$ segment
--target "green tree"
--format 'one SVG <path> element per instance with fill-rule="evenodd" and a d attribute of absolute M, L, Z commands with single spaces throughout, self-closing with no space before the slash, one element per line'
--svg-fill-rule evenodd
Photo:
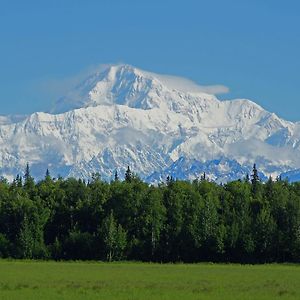
<path fill-rule="evenodd" d="M 274 241 L 274 234 L 276 229 L 276 225 L 274 220 L 270 212 L 269 207 L 265 206 L 259 212 L 255 217 L 253 227 L 256 250 L 257 260 L 263 262 L 272 261 L 273 257 L 272 256 L 272 249 Z"/>
<path fill-rule="evenodd" d="M 163 196 L 161 190 L 151 186 L 144 194 L 142 199 L 141 208 L 139 213 L 137 223 L 140 228 L 138 237 L 139 241 L 139 247 L 138 251 L 139 255 L 138 259 L 143 260 L 156 260 L 157 251 L 159 247 L 160 241 L 165 219 L 166 214 L 166 210 L 163 204 Z"/>
<path fill-rule="evenodd" d="M 112 210 L 108 217 L 104 220 L 103 229 L 103 238 L 106 251 L 106 257 L 109 262 L 122 259 L 124 256 L 124 251 L 126 247 L 126 232 L 122 227 L 121 225 L 116 223 L 115 219 L 114 218 Z"/>
<path fill-rule="evenodd" d="M 125 181 L 127 182 L 131 182 L 132 181 L 133 175 L 129 166 L 128 166 L 126 171 L 125 174 Z"/>
<path fill-rule="evenodd" d="M 28 219 L 29 218 L 25 215 L 22 223 L 19 235 L 19 245 L 21 253 L 21 258 L 25 258 L 29 259 L 33 258 L 34 244 L 34 237 L 32 231 L 32 225 Z"/>
<path fill-rule="evenodd" d="M 233 261 L 253 261 L 253 254 L 255 250 L 255 244 L 252 233 L 252 216 L 250 206 L 252 199 L 252 187 L 246 182 L 235 181 L 227 183 L 224 187 L 221 204 L 222 208 L 221 210 L 222 214 L 223 224 L 225 224 L 226 230 L 226 238 L 225 243 L 226 259 Z"/>
<path fill-rule="evenodd" d="M 256 196 L 257 196 L 257 195 L 259 191 L 259 185 L 260 181 L 257 168 L 256 167 L 256 163 L 255 165 L 254 163 L 252 172 L 251 176 L 252 190 L 253 195 Z"/>
<path fill-rule="evenodd" d="M 0 233 L 0 258 L 5 258 L 9 257 L 10 254 L 10 250 L 11 246 L 10 242 L 4 234 Z"/>
<path fill-rule="evenodd" d="M 30 171 L 29 164 L 27 163 L 26 165 L 24 177 L 24 188 L 25 190 L 28 194 L 30 198 L 33 198 L 35 195 L 35 187 L 34 178 L 31 176 Z"/>
<path fill-rule="evenodd" d="M 50 172 L 48 168 L 46 170 L 45 177 L 45 181 L 50 181 L 51 179 Z"/>
<path fill-rule="evenodd" d="M 117 170 L 115 170 L 114 177 L 114 181 L 119 181 L 119 178 Z"/>

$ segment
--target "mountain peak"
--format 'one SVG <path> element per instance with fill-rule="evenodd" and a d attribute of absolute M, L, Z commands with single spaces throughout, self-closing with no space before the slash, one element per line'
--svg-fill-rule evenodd
<path fill-rule="evenodd" d="M 215 88 L 210 90 L 185 79 L 166 75 L 161 75 L 141 70 L 130 65 L 122 64 L 102 67 L 92 73 L 57 103 L 53 111 L 62 114 L 57 115 L 42 113 L 36 113 L 24 118 L 3 117 L 0 121 L 0 159 L 1 175 L 12 176 L 21 172 L 27 162 L 31 163 L 33 172 L 39 176 L 48 168 L 53 169 L 54 174 L 89 178 L 90 174 L 99 172 L 103 178 L 109 179 L 113 169 L 123 174 L 128 165 L 141 176 L 145 178 L 152 174 L 150 181 L 160 179 L 170 173 L 182 178 L 191 179 L 205 171 L 212 178 L 226 180 L 240 178 L 256 162 L 263 174 L 276 176 L 280 173 L 300 168 L 300 123 L 295 124 L 281 119 L 249 100 L 243 99 L 219 101 L 214 94 Z"/>
<path fill-rule="evenodd" d="M 66 95 L 58 100 L 55 106 L 51 111 L 53 113 L 59 113 L 78 108 L 101 105 L 125 105 L 133 108 L 148 109 L 156 108 L 164 106 L 170 109 L 177 109 L 189 105 L 189 98 L 197 96 L 201 98 L 205 97 L 206 99 L 211 98 L 212 102 L 217 99 L 211 94 L 209 95 L 209 90 L 202 87 L 187 79 L 173 76 L 156 74 L 139 69 L 127 64 L 120 64 L 116 65 L 108 65 L 91 74 Z"/>
<path fill-rule="evenodd" d="M 109 65 L 101 68 L 97 71 L 92 73 L 72 90 L 67 93 L 67 95 L 59 99 L 54 108 L 50 111 L 53 113 L 59 113 L 78 108 L 101 105 L 111 105 L 115 104 L 133 106 L 132 102 L 135 102 L 136 98 L 141 97 L 140 92 L 146 93 L 151 87 L 153 78 L 144 74 L 138 69 L 126 64 L 122 64 L 120 65 Z"/>

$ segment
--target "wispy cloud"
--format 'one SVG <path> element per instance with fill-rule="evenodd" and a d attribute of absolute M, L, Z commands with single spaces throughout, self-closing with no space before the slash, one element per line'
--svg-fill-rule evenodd
<path fill-rule="evenodd" d="M 36 89 L 41 96 L 41 100 L 48 103 L 47 105 L 50 110 L 54 106 L 58 99 L 66 95 L 71 91 L 79 84 L 92 74 L 103 71 L 112 65 L 123 65 L 124 63 L 120 62 L 116 64 L 105 64 L 93 65 L 73 75 L 63 77 L 51 78 L 46 79 L 37 81 L 32 84 L 32 88 Z M 146 74 L 150 74 L 156 78 L 157 78 L 164 84 L 170 88 L 179 90 L 183 92 L 200 93 L 205 93 L 215 95 L 221 94 L 225 94 L 229 92 L 229 88 L 223 85 L 200 85 L 188 79 L 180 77 L 168 75 L 164 75 L 143 71 Z"/>
<path fill-rule="evenodd" d="M 205 92 L 209 94 L 213 94 L 216 95 L 221 94 L 225 94 L 230 92 L 230 90 L 227 86 L 221 85 L 210 85 L 208 86 L 200 86 L 200 89 L 202 89 L 204 93 Z"/>
<path fill-rule="evenodd" d="M 105 65 L 103 64 L 99 65 L 96 65 L 90 66 L 79 72 L 75 74 L 68 76 L 53 78 L 49 78 L 38 82 L 38 86 L 41 92 L 43 92 L 48 93 L 52 95 L 56 95 L 58 97 L 64 96 L 66 94 L 78 84 L 82 81 L 84 80 L 90 75 L 96 72 L 100 72 L 109 66 L 108 64 Z"/>
<path fill-rule="evenodd" d="M 75 74 L 71 74 L 66 76 L 59 76 L 51 78 L 41 79 L 35 81 L 30 84 L 32 89 L 36 90 L 39 95 L 40 101 L 45 103 L 44 107 L 44 111 L 51 112 L 56 105 L 57 101 L 61 98 L 66 95 L 71 91 L 79 84 L 89 76 L 96 72 L 100 72 L 109 66 L 108 64 L 103 64 L 99 65 L 92 65 L 80 71 Z"/>
<path fill-rule="evenodd" d="M 226 86 L 218 84 L 216 85 L 200 85 L 191 80 L 184 78 L 175 76 L 167 75 L 163 75 L 151 73 L 153 74 L 157 77 L 166 85 L 171 88 L 172 88 L 183 91 L 183 92 L 202 93 L 213 94 L 213 95 L 229 93 L 230 89 Z"/>

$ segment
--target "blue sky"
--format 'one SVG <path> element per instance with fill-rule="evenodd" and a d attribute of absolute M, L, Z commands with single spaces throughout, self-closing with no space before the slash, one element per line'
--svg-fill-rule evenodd
<path fill-rule="evenodd" d="M 300 1 L 264 0 L 186 0 L 182 1 L 156 0 L 146 1 L 136 0 L 97 0 L 30 0 L 24 1 L 0 0 L 0 114 L 21 114 L 50 109 L 52 103 L 71 86 L 74 78 L 99 64 L 106 63 L 127 63 L 143 69 L 159 73 L 176 75 L 189 78 L 202 85 L 222 84 L 230 88 L 230 93 L 219 97 L 224 98 L 249 98 L 271 111 L 288 120 L 300 120 L 300 98 L 298 90 L 300 86 Z"/>

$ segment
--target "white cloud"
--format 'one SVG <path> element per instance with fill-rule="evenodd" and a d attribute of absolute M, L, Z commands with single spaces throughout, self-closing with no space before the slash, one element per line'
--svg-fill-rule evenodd
<path fill-rule="evenodd" d="M 249 161 L 256 162 L 257 158 L 262 157 L 273 162 L 279 165 L 287 165 L 299 168 L 300 164 L 300 154 L 298 150 L 294 149 L 290 146 L 285 146 L 277 147 L 269 144 L 264 141 L 253 138 L 252 139 L 242 140 L 225 146 L 226 152 L 236 157 L 247 157 Z"/>
<path fill-rule="evenodd" d="M 183 77 L 168 75 L 163 75 L 150 72 L 144 72 L 149 74 L 153 75 L 152 76 L 157 78 L 167 86 L 172 89 L 176 89 L 185 92 L 198 93 L 196 92 L 202 93 L 213 94 L 213 95 L 230 93 L 229 92 L 229 88 L 223 85 L 218 84 L 216 85 L 200 85 L 189 79 L 183 78 Z"/>

